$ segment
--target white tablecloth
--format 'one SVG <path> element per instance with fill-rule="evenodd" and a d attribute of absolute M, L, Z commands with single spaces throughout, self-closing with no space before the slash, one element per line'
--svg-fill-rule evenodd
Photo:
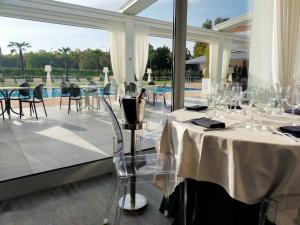
<path fill-rule="evenodd" d="M 208 116 L 204 113 L 181 110 L 170 113 L 168 120 L 163 129 L 159 151 L 164 153 L 174 151 L 177 157 L 176 168 L 177 176 L 183 178 L 191 178 L 200 181 L 206 181 L 218 184 L 224 188 L 231 197 L 248 204 L 254 204 L 259 202 L 266 197 L 288 194 L 300 194 L 300 143 L 291 140 L 283 136 L 268 131 L 254 130 L 237 127 L 221 130 L 213 130 L 207 131 L 202 127 L 183 122 L 193 118 L 198 118 Z M 290 123 L 290 115 L 274 115 L 267 118 L 265 122 L 278 126 Z M 233 114 L 231 119 L 223 119 L 227 126 L 230 126 L 241 120 L 237 114 Z M 174 191 L 176 185 L 176 181 L 170 190 L 170 183 L 168 183 L 168 190 L 164 190 L 169 194 Z M 162 183 L 157 183 L 162 189 L 167 186 Z"/>

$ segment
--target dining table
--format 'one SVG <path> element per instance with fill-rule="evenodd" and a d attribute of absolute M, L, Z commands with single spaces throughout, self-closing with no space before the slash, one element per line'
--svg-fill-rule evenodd
<path fill-rule="evenodd" d="M 252 126 L 253 122 L 246 119 L 243 110 L 215 110 L 213 115 L 208 110 L 194 111 L 180 109 L 169 114 L 164 125 L 158 149 L 159 153 L 174 153 L 176 157 L 176 180 L 165 182 L 158 180 L 154 181 L 165 195 L 173 198 L 172 205 L 174 209 L 174 202 L 179 201 L 176 192 L 179 186 L 185 188 L 185 192 L 191 196 L 189 204 L 195 204 L 195 198 L 211 206 L 211 211 L 207 212 L 207 207 L 199 207 L 203 210 L 201 218 L 208 217 L 206 223 L 194 222 L 189 222 L 185 224 L 217 224 L 218 215 L 223 224 L 256 224 L 252 221 L 247 223 L 248 217 L 244 217 L 242 222 L 238 223 L 233 217 L 241 217 L 238 210 L 243 208 L 246 215 L 253 218 L 253 211 L 257 221 L 261 201 L 266 198 L 272 198 L 273 196 L 300 195 L 300 140 L 277 130 L 280 127 L 293 124 L 300 116 L 293 117 L 287 113 L 271 113 L 263 117 L 261 122 L 255 121 L 256 126 Z M 206 128 L 192 122 L 196 119 L 208 117 L 225 124 L 225 128 Z M 233 215 L 229 213 L 229 205 L 237 206 Z M 189 182 L 191 186 L 187 187 L 183 182 Z M 190 218 L 196 215 L 190 212 Z M 219 211 L 215 210 L 223 204 Z M 216 199 L 217 194 L 221 197 Z M 216 213 L 211 214 L 212 210 Z M 229 216 L 233 218 L 224 218 Z"/>
<path fill-rule="evenodd" d="M 16 91 L 30 89 L 30 87 L 21 87 L 15 86 L 17 87 L 11 86 L 2 86 L 4 87 L 0 87 L 0 89 L 4 94 L 5 107 L 4 111 L 0 115 L 1 117 L 6 112 L 10 120 L 11 116 L 11 112 L 13 112 L 15 114 L 19 115 L 19 113 L 13 110 L 13 108 L 11 106 L 11 102 L 12 94 Z"/>

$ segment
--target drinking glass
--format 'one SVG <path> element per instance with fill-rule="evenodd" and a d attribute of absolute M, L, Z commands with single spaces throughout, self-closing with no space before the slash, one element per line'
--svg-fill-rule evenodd
<path fill-rule="evenodd" d="M 289 95 L 287 99 L 286 100 L 287 105 L 291 107 L 292 109 L 292 119 L 293 123 L 292 124 L 293 126 L 297 125 L 294 119 L 295 109 L 299 107 L 300 105 L 300 86 L 293 86 L 289 88 Z"/>
<path fill-rule="evenodd" d="M 238 104 L 238 100 L 241 92 L 242 92 L 242 87 L 237 86 L 233 86 L 235 87 L 232 87 L 231 94 L 231 103 L 230 108 L 238 109 L 237 108 Z"/>
<path fill-rule="evenodd" d="M 251 108 L 253 107 L 254 97 L 253 92 L 249 91 L 242 91 L 240 94 L 238 100 L 240 108 L 241 106 L 241 111 L 243 114 L 243 119 L 242 123 L 246 126 L 244 127 L 249 127 L 247 123 L 249 119 L 251 123 L 250 126 L 251 127 L 253 127 L 253 116 Z M 247 120 L 247 115 L 250 118 L 248 119 Z"/>
<path fill-rule="evenodd" d="M 263 117 L 264 117 L 272 112 L 270 111 L 271 107 L 271 102 L 270 95 L 270 91 L 260 88 L 255 92 L 254 101 L 254 107 L 258 109 L 259 115 L 260 113 L 259 122 L 260 128 L 264 130 L 267 129 L 265 125 L 264 127 L 263 121 Z"/>

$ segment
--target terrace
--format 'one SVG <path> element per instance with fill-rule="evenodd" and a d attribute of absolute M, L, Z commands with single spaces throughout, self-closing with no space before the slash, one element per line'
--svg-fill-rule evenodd
<path fill-rule="evenodd" d="M 203 105 L 207 104 L 207 91 L 216 84 L 227 81 L 233 72 L 233 65 L 241 66 L 244 60 L 249 60 L 249 37 L 241 33 L 240 26 L 249 28 L 252 19 L 248 15 L 223 23 L 211 30 L 193 26 L 176 25 L 181 29 L 173 30 L 174 23 L 140 16 L 143 11 L 158 1 L 129 1 L 120 8 L 120 12 L 69 3 L 73 1 L 0 0 L 0 17 L 26 20 L 41 24 L 45 23 L 72 27 L 72 29 L 89 29 L 109 32 L 109 49 L 102 50 L 105 59 L 101 61 L 101 68 L 91 70 L 65 69 L 63 64 L 55 66 L 55 51 L 49 52 L 53 60 L 38 69 L 33 69 L 21 74 L 21 69 L 17 69 L 10 74 L 3 68 L 0 75 L 0 88 L 10 87 L 11 91 L 25 81 L 29 83 L 31 90 L 38 84 L 44 84 L 43 95 L 48 116 L 44 116 L 44 108 L 38 104 L 36 109 L 39 119 L 30 116 L 30 106 L 24 103 L 22 119 L 13 113 L 10 120 L 5 112 L 5 120 L 0 120 L 0 214 L 0 224 L 30 224 L 36 222 L 41 223 L 89 225 L 99 223 L 104 215 L 104 207 L 108 199 L 107 191 L 112 178 L 113 165 L 112 161 L 113 153 L 112 149 L 113 143 L 111 127 L 107 113 L 102 102 L 99 107 L 89 107 L 97 105 L 97 98 L 87 95 L 89 82 L 94 81 L 97 96 L 101 96 L 107 82 L 111 83 L 109 94 L 112 108 L 120 122 L 123 118 L 118 97 L 136 95 L 141 88 L 145 88 L 147 99 L 145 113 L 144 129 L 138 133 L 139 149 L 142 153 L 156 152 L 157 140 L 161 134 L 165 117 L 170 112 L 183 107 L 198 104 Z M 171 64 L 168 72 L 159 74 L 152 68 L 149 44 L 152 37 L 174 42 L 173 56 L 174 60 L 171 74 Z M 124 224 L 139 224 L 145 220 L 150 224 L 171 224 L 173 220 L 158 212 L 159 204 L 164 195 L 152 186 L 146 188 L 143 184 L 137 188 L 151 196 L 148 211 L 136 220 L 128 215 L 123 218 Z M 71 111 L 68 115 L 68 99 L 63 97 L 61 110 L 60 107 L 61 85 L 62 81 L 79 85 L 83 99 L 83 110 L 76 111 L 75 101 L 71 105 Z M 210 53 L 204 60 L 194 57 L 191 64 L 184 56 L 186 43 L 206 43 Z M 130 152 L 130 131 L 123 130 L 126 154 Z M 124 83 L 135 83 L 137 88 L 131 93 L 126 91 Z M 44 66 L 52 65 L 51 78 L 47 77 Z M 11 107 L 19 113 L 19 101 L 11 101 Z M 234 58 L 235 52 L 248 54 L 247 58 Z M 192 63 L 198 66 L 193 75 L 189 67 Z M 59 205 L 67 205 L 69 209 L 65 211 Z M 209 69 L 209 77 L 205 76 L 205 69 Z M 54 209 L 54 213 L 45 213 L 50 209 Z M 155 81 L 155 85 L 149 85 L 149 81 Z M 184 37 L 184 41 L 180 41 L 180 36 Z M 109 72 L 103 70 L 106 66 Z M 17 97 L 17 91 L 12 97 Z M 24 213 L 25 219 L 20 219 Z M 21 184 L 22 190 L 18 189 Z M 58 58 L 63 56 L 58 54 Z"/>

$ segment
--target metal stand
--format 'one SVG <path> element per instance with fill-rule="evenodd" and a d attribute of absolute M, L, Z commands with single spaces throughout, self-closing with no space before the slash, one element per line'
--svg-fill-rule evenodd
<path fill-rule="evenodd" d="M 123 209 L 124 213 L 129 214 L 138 214 L 142 212 L 147 206 L 147 202 L 146 198 L 142 195 L 136 193 L 136 177 L 131 175 L 130 180 L 130 194 L 126 194 L 128 195 L 121 197 L 119 201 L 119 207 Z M 128 124 L 122 123 L 122 128 L 131 131 L 131 134 L 130 155 L 134 158 L 136 151 L 135 140 L 136 134 L 135 136 L 135 131 L 143 128 L 143 123 L 133 124 Z M 131 166 L 133 173 L 135 172 L 135 161 L 133 160 L 132 159 Z M 125 196 L 125 202 L 124 207 L 122 206 L 123 200 Z"/>

